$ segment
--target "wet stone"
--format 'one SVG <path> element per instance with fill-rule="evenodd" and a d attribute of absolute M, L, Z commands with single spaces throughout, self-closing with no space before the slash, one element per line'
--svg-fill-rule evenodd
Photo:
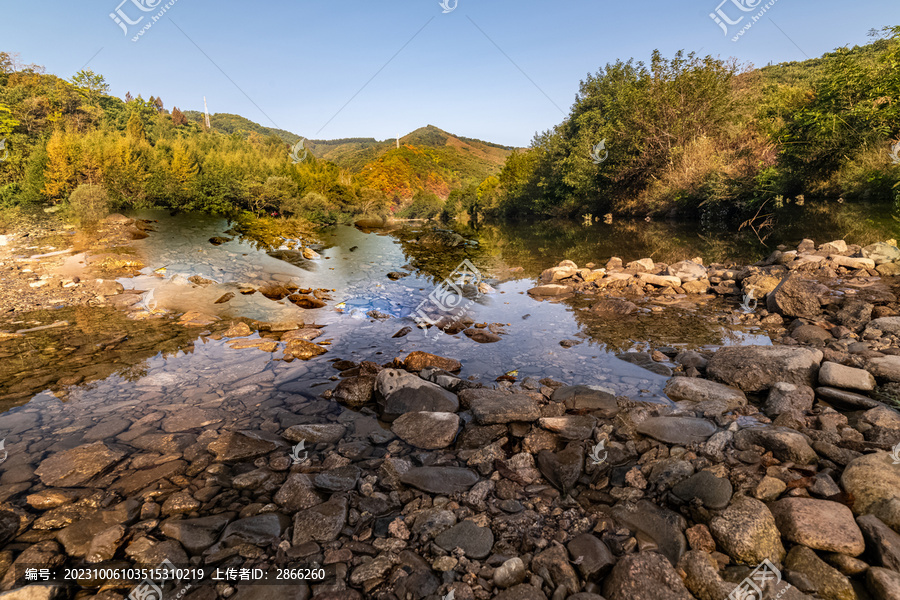
<path fill-rule="evenodd" d="M 862 533 L 857 525 L 849 508 L 839 503 L 826 500 L 807 498 L 784 498 L 773 503 L 769 507 L 784 538 L 795 543 L 804 545 L 812 549 L 835 552 L 856 556 L 865 551 L 865 544 Z"/>
<path fill-rule="evenodd" d="M 312 480 L 307 474 L 301 473 L 291 473 L 285 482 L 274 497 L 274 501 L 281 506 L 287 511 L 292 513 L 300 510 L 307 509 L 322 503 L 325 499 L 320 493 L 316 491 L 315 486 Z"/>
<path fill-rule="evenodd" d="M 480 527 L 471 521 L 467 520 L 457 524 L 439 534 L 434 540 L 437 545 L 447 551 L 451 552 L 456 548 L 461 548 L 467 557 L 481 560 L 487 557 L 490 553 L 494 543 L 494 536 L 489 527 Z"/>
<path fill-rule="evenodd" d="M 708 508 L 716 510 L 723 509 L 727 506 L 731 499 L 733 491 L 732 485 L 728 479 L 717 477 L 708 471 L 701 471 L 673 486 L 672 492 L 681 499 L 688 503 L 697 498 Z"/>
<path fill-rule="evenodd" d="M 423 491 L 438 494 L 451 494 L 468 490 L 480 480 L 479 476 L 475 472 L 468 469 L 456 467 L 412 467 L 400 476 L 400 481 Z"/>
<path fill-rule="evenodd" d="M 292 442 L 305 442 L 309 444 L 316 444 L 320 443 L 335 444 L 343 438 L 346 432 L 346 428 L 338 424 L 304 424 L 289 427 L 283 434 L 284 437 Z"/>
<path fill-rule="evenodd" d="M 409 444 L 418 448 L 433 450 L 449 446 L 455 438 L 459 429 L 459 418 L 455 413 L 445 412 L 409 412 L 398 417 L 393 423 L 391 429 L 397 436 Z"/>
<path fill-rule="evenodd" d="M 314 479 L 314 483 L 318 488 L 333 492 L 338 492 L 349 491 L 355 488 L 361 472 L 359 468 L 351 465 L 340 467 L 317 474 Z"/>
<path fill-rule="evenodd" d="M 225 462 L 245 460 L 263 456 L 276 449 L 277 445 L 270 441 L 253 437 L 241 432 L 227 432 L 208 445 L 209 451 L 214 454 L 218 462 Z"/>
<path fill-rule="evenodd" d="M 327 502 L 297 513 L 294 517 L 293 545 L 296 546 L 311 541 L 315 541 L 320 543 L 333 541 L 337 539 L 346 522 L 348 510 L 348 499 L 343 496 L 335 496 Z"/>
<path fill-rule="evenodd" d="M 540 410 L 535 400 L 525 394 L 517 394 L 505 395 L 500 393 L 483 397 L 474 402 L 471 408 L 476 420 L 483 425 L 516 422 L 533 422 L 540 418 Z"/>
<path fill-rule="evenodd" d="M 110 468 L 127 455 L 125 452 L 111 447 L 102 442 L 94 443 L 55 453 L 45 459 L 35 471 L 45 485 L 56 487 L 76 487 L 84 485 L 92 479 Z"/>
<path fill-rule="evenodd" d="M 651 417 L 638 424 L 637 431 L 661 441 L 671 444 L 687 444 L 703 442 L 715 433 L 717 429 L 714 423 L 703 419 L 688 417 Z"/>
<path fill-rule="evenodd" d="M 190 554 L 197 554 L 201 553 L 214 544 L 223 530 L 234 517 L 234 513 L 223 513 L 223 514 L 193 519 L 173 519 L 163 522 L 160 526 L 160 531 L 168 537 L 176 540 L 183 545 Z"/>

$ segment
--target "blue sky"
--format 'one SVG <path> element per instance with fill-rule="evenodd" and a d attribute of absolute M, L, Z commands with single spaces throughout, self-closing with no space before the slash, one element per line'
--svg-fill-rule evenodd
<path fill-rule="evenodd" d="M 243 2 L 232 0 L 179 0 L 135 43 L 130 38 L 170 0 L 126 0 L 120 10 L 132 20 L 147 16 L 126 35 L 109 16 L 123 0 L 42 1 L 0 0 L 0 50 L 18 52 L 23 62 L 43 64 L 49 72 L 68 78 L 84 66 L 104 75 L 115 95 L 161 96 L 167 108 L 200 109 L 206 95 L 211 112 L 236 113 L 267 126 L 276 126 L 309 138 L 372 137 L 383 140 L 430 123 L 459 135 L 525 147 L 535 133 L 562 121 L 585 75 L 619 58 L 646 60 L 655 48 L 667 56 L 682 48 L 758 65 L 815 57 L 840 46 L 866 43 L 868 29 L 900 23 L 900 3 L 877 0 L 778 1 L 735 43 L 730 36 L 760 10 L 764 0 L 729 0 L 720 8 L 731 20 L 746 15 L 727 37 L 709 16 L 721 0 L 614 2 L 607 1 L 458 0 L 455 10 L 444 14 L 438 0 L 392 1 L 306 0 Z M 133 2 L 156 7 L 144 13 Z M 756 8 L 741 12 L 734 1 Z"/>

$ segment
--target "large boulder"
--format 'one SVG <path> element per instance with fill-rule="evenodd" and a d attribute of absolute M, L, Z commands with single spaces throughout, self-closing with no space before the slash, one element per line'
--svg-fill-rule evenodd
<path fill-rule="evenodd" d="M 769 506 L 778 527 L 785 539 L 812 549 L 857 556 L 866 549 L 863 535 L 856 522 L 850 509 L 843 504 L 822 499 L 791 497 L 772 502 Z"/>
<path fill-rule="evenodd" d="M 708 402 L 718 402 L 723 403 L 727 410 L 732 410 L 747 404 L 747 399 L 744 393 L 737 389 L 726 385 L 704 379 L 687 377 L 673 377 L 666 385 L 665 392 L 668 397 L 675 401 Z"/>
<path fill-rule="evenodd" d="M 667 269 L 667 275 L 679 278 L 682 282 L 695 281 L 707 278 L 707 270 L 704 266 L 692 261 L 686 260 L 670 265 Z"/>
<path fill-rule="evenodd" d="M 851 461 L 844 470 L 841 479 L 842 487 L 852 500 L 851 508 L 856 515 L 873 514 L 895 530 L 900 531 L 900 471 L 889 452 L 876 452 L 861 456 Z"/>
<path fill-rule="evenodd" d="M 661 555 L 654 552 L 641 552 L 634 554 L 628 554 L 621 558 L 603 582 L 603 595 L 609 600 L 658 600 L 664 598 L 668 600 L 694 600 L 673 566 Z"/>
<path fill-rule="evenodd" d="M 773 516 L 765 504 L 758 500 L 744 496 L 738 496 L 727 509 L 711 520 L 709 527 L 711 532 L 720 546 L 729 556 L 737 561 L 750 565 L 756 565 L 767 559 L 778 564 L 782 560 L 786 553 L 781 541 L 781 536 Z"/>
<path fill-rule="evenodd" d="M 740 346 L 720 348 L 708 362 L 707 372 L 712 378 L 733 386 L 745 392 L 761 392 L 767 390 L 780 381 L 800 385 L 812 386 L 816 384 L 819 367 L 824 354 L 818 350 L 785 346 Z"/>
<path fill-rule="evenodd" d="M 767 295 L 767 309 L 771 312 L 775 312 L 788 317 L 795 317 L 811 319 L 818 317 L 821 313 L 821 304 L 819 299 L 828 291 L 826 287 L 815 282 L 802 279 L 797 273 L 792 272 L 782 280 L 774 290 Z"/>
<path fill-rule="evenodd" d="M 878 265 L 891 262 L 900 261 L 900 250 L 895 246 L 882 242 L 869 245 L 863 248 L 862 252 L 864 257 L 871 259 Z"/>

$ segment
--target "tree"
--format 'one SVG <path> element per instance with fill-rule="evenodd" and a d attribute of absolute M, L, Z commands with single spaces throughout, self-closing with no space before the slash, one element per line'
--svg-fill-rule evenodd
<path fill-rule="evenodd" d="M 100 96 L 108 94 L 110 87 L 106 82 L 103 76 L 95 73 L 91 70 L 82 70 L 72 77 L 71 82 L 92 106 L 97 106 Z"/>
<path fill-rule="evenodd" d="M 188 124 L 187 118 L 184 115 L 177 107 L 173 107 L 172 113 L 171 113 L 173 124 L 176 126 L 184 126 Z"/>
<path fill-rule="evenodd" d="M 137 111 L 133 111 L 130 116 L 126 127 L 127 135 L 131 138 L 136 141 L 146 140 L 146 133 L 145 126 Z"/>
<path fill-rule="evenodd" d="M 0 139 L 12 133 L 15 128 L 20 124 L 19 121 L 14 118 L 11 111 L 7 106 L 0 104 Z"/>
<path fill-rule="evenodd" d="M 51 136 L 47 144 L 47 164 L 44 176 L 44 185 L 42 192 L 47 198 L 59 201 L 67 197 L 73 188 L 76 181 L 76 171 L 67 136 L 61 130 L 56 130 Z"/>

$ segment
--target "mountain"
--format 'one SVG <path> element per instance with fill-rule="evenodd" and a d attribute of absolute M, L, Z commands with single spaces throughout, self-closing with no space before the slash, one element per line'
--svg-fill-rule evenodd
<path fill-rule="evenodd" d="M 210 122 L 212 129 L 229 134 L 237 133 L 247 136 L 251 131 L 264 136 L 276 136 L 292 146 L 302 137 L 289 131 L 263 126 L 239 115 L 224 113 L 210 114 Z M 183 113 L 188 120 L 200 124 L 204 122 L 204 113 L 190 110 Z"/>
<path fill-rule="evenodd" d="M 347 138 L 331 140 L 305 140 L 304 147 L 316 157 L 333 163 L 343 169 L 362 176 L 366 186 L 382 191 L 391 198 L 410 199 L 419 191 L 428 191 L 445 199 L 452 190 L 472 184 L 478 185 L 489 176 L 498 174 L 514 148 L 471 138 L 456 136 L 429 124 L 401 137 L 398 145 L 396 139 L 381 141 L 371 138 Z M 241 116 L 217 112 L 210 117 L 212 128 L 228 134 L 238 133 L 247 136 L 252 132 L 265 136 L 275 136 L 292 145 L 302 138 L 298 135 L 284 130 L 265 127 Z M 202 123 L 204 113 L 186 110 L 185 115 L 190 121 Z"/>

